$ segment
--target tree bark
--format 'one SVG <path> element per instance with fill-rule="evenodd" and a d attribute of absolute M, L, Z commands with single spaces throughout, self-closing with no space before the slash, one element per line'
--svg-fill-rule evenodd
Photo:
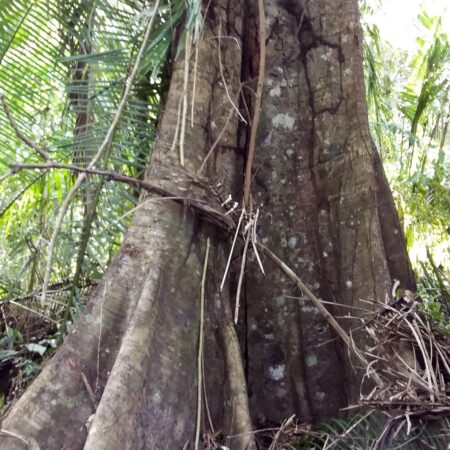
<path fill-rule="evenodd" d="M 364 310 L 375 310 L 377 306 L 366 301 L 383 301 L 390 293 L 394 278 L 401 280 L 403 288 L 413 289 L 414 281 L 392 196 L 370 135 L 364 92 L 362 61 L 362 39 L 357 2 L 353 0 L 331 1 L 308 1 L 266 0 L 266 47 L 267 69 L 256 155 L 253 196 L 256 202 L 262 205 L 259 238 L 293 268 L 318 297 L 333 304 L 332 311 L 336 316 L 353 315 L 356 319 L 342 321 L 346 331 L 358 327 Z M 318 311 L 289 280 L 280 275 L 270 262 L 265 262 L 267 275 L 263 278 L 255 263 L 249 267 L 245 316 L 248 362 L 248 380 L 252 416 L 259 426 L 277 423 L 294 413 L 305 421 L 316 420 L 335 414 L 338 408 L 358 399 L 361 373 L 353 371 L 349 360 L 344 364 L 346 352 Z M 353 333 L 353 337 L 358 347 L 364 350 L 367 343 L 365 333 Z M 250 60 L 247 69 L 250 77 L 255 73 L 255 65 Z M 255 45 L 251 36 L 248 46 Z"/>
<path fill-rule="evenodd" d="M 221 432 L 222 441 L 232 449 L 256 449 L 252 426 L 277 423 L 294 413 L 306 422 L 337 414 L 339 408 L 355 398 L 362 374 L 353 373 L 336 336 L 318 313 L 269 261 L 264 261 L 267 277 L 262 277 L 251 254 L 238 334 L 232 320 L 231 287 L 219 288 L 229 250 L 229 238 L 223 231 L 205 223 L 186 203 L 185 207 L 153 195 L 143 195 L 121 248 L 82 315 L 60 349 L 3 422 L 3 429 L 15 435 L 0 436 L 3 449 L 27 448 L 20 438 L 46 449 L 180 449 L 193 442 L 197 409 L 197 359 L 200 323 L 200 292 L 207 237 L 213 244 L 207 267 L 204 366 L 205 387 L 202 414 L 202 432 Z M 395 276 L 410 288 L 413 280 L 391 195 L 369 134 L 364 96 L 357 0 L 317 0 L 313 1 L 266 0 L 266 75 L 254 168 L 253 195 L 256 204 L 262 203 L 259 239 L 276 251 L 324 300 L 335 302 L 334 313 L 360 316 L 362 312 L 337 305 L 368 308 L 364 300 L 384 299 Z M 229 114 L 241 90 L 241 82 L 255 77 L 258 58 L 256 1 L 215 0 L 203 2 L 204 28 L 195 55 L 189 55 L 188 88 L 185 93 L 185 57 L 175 64 L 165 109 L 146 179 L 182 197 L 211 199 L 207 191 L 191 183 L 214 142 L 218 142 L 203 175 L 240 201 L 243 167 L 240 149 L 248 131 L 239 127 L 236 113 Z M 194 103 L 192 122 L 189 113 L 185 125 L 184 149 L 179 148 L 184 94 Z M 365 345 L 364 334 L 353 335 L 358 345 Z M 184 167 L 180 162 L 180 151 L 184 150 Z M 359 321 L 344 322 L 347 329 Z"/>
<path fill-rule="evenodd" d="M 197 363 L 201 274 L 204 260 L 206 238 L 210 237 L 212 244 L 207 283 L 207 312 L 205 360 L 205 386 L 212 423 L 227 439 L 233 449 L 254 449 L 242 361 L 237 338 L 230 311 L 229 289 L 219 292 L 218 281 L 224 271 L 227 252 L 223 232 L 206 225 L 188 208 L 154 196 L 143 195 L 122 247 L 90 302 L 85 313 L 56 354 L 3 423 L 4 429 L 46 449 L 106 449 L 145 448 L 170 449 L 181 448 L 194 437 L 197 397 Z M 175 65 L 164 114 L 146 178 L 182 197 L 205 197 L 206 193 L 191 187 L 191 175 L 197 172 L 211 146 L 225 127 L 212 158 L 208 161 L 206 174 L 212 182 L 220 181 L 227 192 L 236 190 L 237 140 L 237 118 L 225 124 L 230 108 L 229 96 L 235 100 L 240 90 L 242 7 L 240 0 L 205 2 L 203 13 L 206 17 L 202 37 L 198 44 L 195 98 L 193 91 L 194 57 L 190 56 L 187 97 L 194 105 L 194 116 L 186 118 L 184 154 L 184 167 L 180 166 L 179 130 L 182 118 L 180 114 L 184 85 L 184 55 Z M 2 448 L 22 448 L 23 442 L 16 437 L 2 435 Z M 95 408 L 89 394 L 89 386 L 96 396 Z M 83 376 L 88 380 L 88 388 L 83 382 Z M 202 424 L 207 424 L 204 410 Z M 222 82 L 223 71 L 227 86 Z"/>

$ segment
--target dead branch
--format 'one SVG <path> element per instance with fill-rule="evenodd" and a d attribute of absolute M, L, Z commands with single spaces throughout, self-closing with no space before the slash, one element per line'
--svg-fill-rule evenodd
<path fill-rule="evenodd" d="M 97 401 L 94 393 L 85 374 L 82 372 L 81 371 L 80 375 L 91 402 L 94 410 L 94 412 L 97 408 Z"/>
<path fill-rule="evenodd" d="M 69 170 L 76 172 L 102 176 L 109 180 L 120 182 L 136 186 L 156 195 L 173 200 L 178 203 L 191 206 L 208 221 L 219 226 L 227 231 L 233 230 L 235 226 L 232 218 L 210 206 L 208 202 L 178 194 L 146 181 L 141 180 L 118 173 L 101 170 L 85 168 L 70 164 L 57 163 L 31 164 L 17 163 L 10 166 L 13 171 L 28 169 L 48 170 L 53 168 Z M 196 176 L 190 176 L 192 183 L 206 188 L 206 181 Z"/>
<path fill-rule="evenodd" d="M 52 161 L 51 157 L 47 152 L 31 139 L 24 134 L 19 128 L 9 109 L 8 105 L 3 94 L 0 94 L 0 102 L 2 106 L 8 121 L 11 127 L 15 132 L 17 137 L 21 140 L 28 146 L 33 149 L 43 158 L 48 162 Z"/>

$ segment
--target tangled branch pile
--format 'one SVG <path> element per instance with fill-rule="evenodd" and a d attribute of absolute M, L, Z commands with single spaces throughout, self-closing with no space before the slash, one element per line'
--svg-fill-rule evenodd
<path fill-rule="evenodd" d="M 387 409 L 395 408 L 418 415 L 425 413 L 444 414 L 450 412 L 450 338 L 432 317 L 422 301 L 407 293 L 400 299 L 382 306 L 380 310 L 371 320 L 366 323 L 365 328 L 373 339 L 374 347 L 370 350 L 376 360 L 373 367 L 386 384 L 383 388 L 375 387 L 370 394 L 361 398 L 362 404 Z"/>

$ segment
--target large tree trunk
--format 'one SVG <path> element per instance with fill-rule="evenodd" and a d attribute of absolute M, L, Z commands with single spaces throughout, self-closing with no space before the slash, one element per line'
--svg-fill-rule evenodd
<path fill-rule="evenodd" d="M 361 311 L 379 307 L 366 302 L 373 300 L 383 301 L 390 294 L 394 278 L 400 280 L 403 288 L 412 289 L 414 282 L 392 197 L 369 132 L 362 69 L 362 40 L 357 2 L 353 0 L 305 1 L 266 1 L 266 46 L 267 68 L 255 165 L 254 200 L 262 205 L 259 238 L 291 266 L 319 298 L 336 304 L 331 310 L 338 316 L 350 315 L 362 317 Z M 305 420 L 318 419 L 334 414 L 349 401 L 355 401 L 358 394 L 360 374 L 355 374 L 348 364 L 342 364 L 346 353 L 321 314 L 288 279 L 282 277 L 271 262 L 267 262 L 267 276 L 263 277 L 255 264 L 250 266 L 247 280 L 246 323 L 248 378 L 252 416 L 262 427 L 295 413 Z M 358 346 L 364 349 L 365 337 L 362 333 L 352 335 Z M 360 320 L 346 320 L 342 325 L 348 330 L 361 324 Z M 249 60 L 250 77 L 256 72 Z"/>
<path fill-rule="evenodd" d="M 218 289 L 230 247 L 226 233 L 206 223 L 188 206 L 154 196 L 143 196 L 121 249 L 77 324 L 50 362 L 3 422 L 3 429 L 17 436 L 1 436 L 2 448 L 27 448 L 19 437 L 44 449 L 176 449 L 193 442 L 197 410 L 197 363 L 200 321 L 201 284 L 207 238 L 211 240 L 211 252 L 207 262 L 204 367 L 205 381 L 201 432 L 220 431 L 230 449 L 253 449 L 252 424 L 276 423 L 294 413 L 308 422 L 335 414 L 358 391 L 360 378 L 339 355 L 344 350 L 320 315 L 269 261 L 264 261 L 267 275 L 264 279 L 253 261 L 249 265 L 239 343 L 231 315 L 230 288 Z M 360 43 L 361 37 L 356 1 L 317 0 L 313 2 L 265 0 L 267 69 L 256 153 L 253 196 L 256 202 L 265 204 L 261 214 L 260 239 L 279 253 L 324 300 L 366 307 L 359 299 L 384 299 L 395 276 L 408 288 L 413 282 L 390 192 L 370 138 L 365 107 Z M 227 122 L 232 99 L 236 104 L 242 77 L 255 77 L 258 58 L 256 2 L 247 1 L 245 15 L 241 0 L 204 1 L 206 19 L 195 71 L 192 57 L 188 86 L 189 102 L 194 96 L 194 118 L 187 117 L 183 168 L 180 163 L 179 136 L 185 68 L 184 56 L 176 64 L 147 179 L 182 197 L 209 199 L 207 192 L 192 181 L 214 141 L 220 139 L 203 175 L 239 200 L 242 168 L 237 115 Z M 358 344 L 364 344 L 363 335 L 354 336 Z M 248 31 L 244 43 L 242 37 L 243 26 Z M 349 311 L 335 307 L 336 314 Z"/>

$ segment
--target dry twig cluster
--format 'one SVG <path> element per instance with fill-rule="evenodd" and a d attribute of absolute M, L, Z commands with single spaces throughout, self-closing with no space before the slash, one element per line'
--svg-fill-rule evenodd
<path fill-rule="evenodd" d="M 406 293 L 401 299 L 382 306 L 372 319 L 365 324 L 365 328 L 374 341 L 374 346 L 371 351 L 375 358 L 374 368 L 385 383 L 383 388 L 375 387 L 370 394 L 361 398 L 361 404 L 369 406 L 376 406 L 383 409 L 395 409 L 416 415 L 425 414 L 450 414 L 450 337 L 445 335 L 422 305 L 421 301 Z"/>

